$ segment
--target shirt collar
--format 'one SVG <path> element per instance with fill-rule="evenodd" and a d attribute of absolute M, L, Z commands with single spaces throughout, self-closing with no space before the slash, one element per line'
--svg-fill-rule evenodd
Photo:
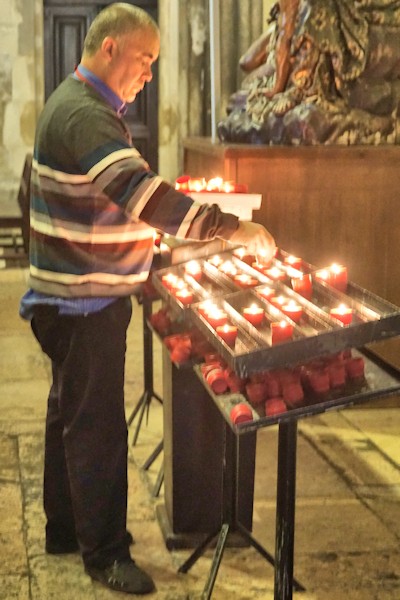
<path fill-rule="evenodd" d="M 90 85 L 110 103 L 119 116 L 125 115 L 127 108 L 125 103 L 100 79 L 92 72 L 81 64 L 76 67 L 74 74 L 74 78 L 86 81 Z"/>

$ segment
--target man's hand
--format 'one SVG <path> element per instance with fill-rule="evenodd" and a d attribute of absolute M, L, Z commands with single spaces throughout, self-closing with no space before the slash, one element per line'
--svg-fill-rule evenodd
<path fill-rule="evenodd" d="M 234 244 L 246 246 L 247 250 L 250 254 L 262 256 L 265 261 L 267 262 L 275 256 L 276 250 L 276 245 L 273 236 L 260 224 L 247 221 L 239 221 L 239 225 L 238 228 L 228 241 Z"/>

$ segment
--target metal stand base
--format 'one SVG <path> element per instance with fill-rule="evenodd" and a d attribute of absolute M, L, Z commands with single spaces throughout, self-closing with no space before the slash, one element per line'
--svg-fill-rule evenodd
<path fill-rule="evenodd" d="M 148 325 L 148 320 L 151 315 L 152 307 L 152 299 L 144 295 L 142 304 L 143 310 L 143 359 L 144 381 L 144 391 L 127 421 L 128 428 L 132 423 L 138 414 L 138 420 L 133 438 L 132 445 L 136 445 L 145 412 L 147 420 L 151 402 L 153 398 L 162 404 L 164 400 L 153 390 L 153 347 L 152 332 Z"/>
<path fill-rule="evenodd" d="M 146 460 L 142 468 L 147 471 L 156 459 L 163 449 L 163 439 L 156 447 L 149 457 Z M 152 496 L 156 497 L 159 495 L 161 487 L 163 483 L 164 477 L 164 468 L 163 463 L 159 470 L 154 488 L 153 487 Z"/>
<path fill-rule="evenodd" d="M 291 600 L 293 586 L 296 591 L 305 591 L 304 587 L 293 578 L 294 504 L 295 467 L 297 423 L 280 427 L 278 477 L 276 553 L 276 561 L 237 519 L 238 502 L 239 437 L 226 424 L 224 437 L 225 457 L 229 451 L 233 453 L 233 473 L 229 473 L 224 469 L 224 521 L 220 529 L 212 533 L 199 545 L 185 562 L 179 567 L 178 572 L 186 573 L 204 553 L 216 537 L 217 541 L 208 578 L 201 596 L 202 600 L 210 599 L 227 542 L 228 534 L 233 533 L 239 533 L 264 558 L 275 568 L 275 600 Z"/>

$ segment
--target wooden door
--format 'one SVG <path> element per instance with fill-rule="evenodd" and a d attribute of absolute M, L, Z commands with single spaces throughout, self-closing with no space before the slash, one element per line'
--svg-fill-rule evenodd
<path fill-rule="evenodd" d="M 45 70 L 45 95 L 46 99 L 65 77 L 72 72 L 80 60 L 85 35 L 91 23 L 100 10 L 112 3 L 111 1 L 85 0 L 67 3 L 63 0 L 44 0 L 44 48 Z M 158 168 L 158 67 L 156 62 L 153 66 L 153 79 L 138 96 L 134 103 L 130 104 L 125 118 L 132 134 L 135 146 L 147 161 L 152 169 L 157 172 Z M 130 3 L 141 7 L 145 10 L 156 20 L 158 15 L 158 0 L 136 0 Z"/>

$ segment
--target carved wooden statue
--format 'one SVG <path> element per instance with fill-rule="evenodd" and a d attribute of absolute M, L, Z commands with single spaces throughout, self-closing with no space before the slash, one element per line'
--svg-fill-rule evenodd
<path fill-rule="evenodd" d="M 232 97 L 227 116 L 217 127 L 221 141 L 291 145 L 330 144 L 400 144 L 400 0 L 279 0 L 271 11 L 269 25 L 266 31 L 249 49 L 240 60 L 240 66 L 248 74 L 244 80 L 242 88 Z"/>

